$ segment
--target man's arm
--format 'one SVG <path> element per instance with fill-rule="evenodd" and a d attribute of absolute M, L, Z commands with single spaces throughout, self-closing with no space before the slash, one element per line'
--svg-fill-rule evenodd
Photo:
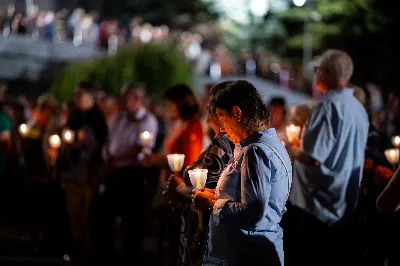
<path fill-rule="evenodd" d="M 316 165 L 324 163 L 328 158 L 336 142 L 335 134 L 337 125 L 340 121 L 332 121 L 332 107 L 328 104 L 321 104 L 316 106 L 312 113 L 303 136 L 302 143 L 302 148 L 290 147 L 296 160 L 298 160 L 304 164 L 309 165 Z"/>
<path fill-rule="evenodd" d="M 377 209 L 381 212 L 394 212 L 400 209 L 400 192 L 399 194 L 400 186 L 400 168 L 398 168 L 388 184 L 379 196 L 376 203 Z"/>

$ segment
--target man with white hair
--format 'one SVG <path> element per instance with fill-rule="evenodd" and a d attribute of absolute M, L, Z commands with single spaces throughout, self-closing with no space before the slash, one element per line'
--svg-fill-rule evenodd
<path fill-rule="evenodd" d="M 363 172 L 364 156 L 369 126 L 368 116 L 363 105 L 353 96 L 353 89 L 349 88 L 348 84 L 353 72 L 353 64 L 349 55 L 342 51 L 336 50 L 328 50 L 322 55 L 320 64 L 316 69 L 316 86 L 323 94 L 320 102 L 314 107 L 304 133 L 302 141 L 302 148 L 292 147 L 295 158 L 293 177 L 293 182 L 290 199 L 293 206 L 291 219 L 295 221 L 294 239 L 299 242 L 295 243 L 293 253 L 288 252 L 297 265 L 348 265 L 348 259 L 355 254 L 354 246 L 349 246 L 351 242 L 351 237 L 349 233 L 349 219 L 356 207 L 359 194 L 359 188 Z"/>

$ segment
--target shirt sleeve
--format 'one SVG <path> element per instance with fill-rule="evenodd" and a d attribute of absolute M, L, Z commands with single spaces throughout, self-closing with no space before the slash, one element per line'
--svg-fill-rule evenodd
<path fill-rule="evenodd" d="M 241 227 L 246 227 L 255 228 L 264 215 L 265 206 L 267 205 L 270 197 L 271 187 L 271 182 L 272 164 L 264 152 L 260 147 L 250 146 L 243 156 L 243 160 L 241 164 L 240 181 L 241 200 L 237 201 L 217 200 L 213 209 L 213 215 L 217 215 L 220 223 L 224 225 L 237 225 Z"/>
<path fill-rule="evenodd" d="M 327 159 L 333 147 L 336 142 L 334 126 L 334 124 L 338 122 L 333 121 L 334 117 L 338 117 L 332 115 L 332 107 L 327 104 L 320 104 L 314 108 L 309 121 L 306 127 L 303 137 L 302 141 L 303 151 L 315 160 L 320 163 L 324 163 Z"/>
<path fill-rule="evenodd" d="M 224 156 L 226 154 L 218 145 L 214 144 L 207 150 L 202 163 L 202 168 L 208 169 L 207 178 L 205 187 L 212 189 L 214 189 L 216 186 L 218 182 L 220 176 L 225 167 Z"/>

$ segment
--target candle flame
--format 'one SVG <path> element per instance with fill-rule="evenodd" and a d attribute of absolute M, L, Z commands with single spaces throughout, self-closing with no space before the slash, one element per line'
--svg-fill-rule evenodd
<path fill-rule="evenodd" d="M 395 139 L 395 143 L 396 145 L 400 145 L 400 136 L 396 136 Z"/>
<path fill-rule="evenodd" d="M 60 146 L 61 142 L 61 140 L 59 136 L 57 135 L 52 135 L 51 137 L 50 135 L 49 142 L 52 148 L 58 148 Z"/>
<path fill-rule="evenodd" d="M 295 132 L 296 130 L 296 129 L 295 125 L 291 124 L 290 127 L 289 127 L 292 132 Z"/>
<path fill-rule="evenodd" d="M 144 131 L 142 134 L 143 138 L 145 139 L 149 139 L 151 135 L 149 131 Z"/>
<path fill-rule="evenodd" d="M 67 131 L 64 136 L 66 140 L 70 140 L 72 137 L 72 136 L 71 132 Z"/>
<path fill-rule="evenodd" d="M 26 124 L 21 124 L 19 128 L 21 133 L 26 133 L 28 130 L 28 128 Z"/>

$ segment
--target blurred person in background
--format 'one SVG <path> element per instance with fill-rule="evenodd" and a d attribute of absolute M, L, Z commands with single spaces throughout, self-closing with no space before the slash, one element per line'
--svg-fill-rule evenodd
<path fill-rule="evenodd" d="M 12 122 L 9 116 L 4 110 L 5 87 L 4 85 L 0 85 L 0 182 L 6 167 L 6 159 L 11 146 Z"/>
<path fill-rule="evenodd" d="M 122 241 L 123 263 L 127 265 L 136 261 L 140 256 L 141 247 L 144 237 L 146 197 L 145 192 L 145 184 L 148 173 L 148 169 L 142 165 L 140 155 L 144 147 L 140 137 L 143 132 L 147 131 L 155 137 L 158 133 L 158 125 L 157 120 L 153 114 L 144 106 L 145 90 L 145 85 L 138 83 L 129 83 L 123 87 L 122 92 L 123 112 L 116 118 L 115 123 L 112 127 L 107 145 L 107 177 L 104 194 L 102 196 L 103 207 L 100 222 L 103 229 L 98 232 L 104 237 L 99 244 L 101 244 L 98 254 L 99 262 L 105 262 L 109 264 L 115 263 L 116 259 L 116 255 L 114 251 L 114 245 L 116 237 L 115 230 L 115 222 L 118 216 L 121 218 Z M 152 138 L 147 148 L 153 150 L 155 144 L 156 138 Z"/>
<path fill-rule="evenodd" d="M 165 110 L 165 115 L 169 123 L 167 127 L 168 129 L 164 143 L 162 152 L 153 154 L 145 158 L 143 162 L 149 167 L 161 167 L 161 172 L 159 190 L 159 194 L 161 197 L 161 191 L 164 191 L 170 174 L 167 158 L 167 154 L 186 154 L 182 170 L 184 169 L 198 158 L 202 151 L 203 131 L 200 119 L 199 103 L 192 89 L 186 85 L 182 84 L 178 84 L 167 89 L 164 94 Z M 176 193 L 168 193 L 168 199 L 160 198 L 161 210 L 166 212 L 161 214 L 161 222 L 166 224 L 165 232 L 161 232 L 159 241 L 160 249 L 163 250 L 164 241 L 168 243 L 168 248 L 165 253 L 160 255 L 161 260 L 165 254 L 166 256 L 167 265 L 175 266 L 178 260 L 180 240 L 181 220 L 180 212 L 178 211 L 181 195 Z"/>
<path fill-rule="evenodd" d="M 71 249 L 71 255 L 79 259 L 84 255 L 83 251 L 87 251 L 91 246 L 91 227 L 89 223 L 89 210 L 93 202 L 93 197 L 98 191 L 98 186 L 102 181 L 104 173 L 104 162 L 102 156 L 102 150 L 108 135 L 108 130 L 104 115 L 100 108 L 95 103 L 95 98 L 96 90 L 91 82 L 87 81 L 82 81 L 77 85 L 77 89 L 74 98 L 74 107 L 69 114 L 65 129 L 72 130 L 75 134 L 74 142 L 60 151 L 65 151 L 60 156 L 58 165 L 61 181 L 65 190 L 66 200 L 66 204 L 71 223 L 71 227 L 73 234 L 73 241 Z"/>
<path fill-rule="evenodd" d="M 269 103 L 269 106 L 271 114 L 271 127 L 275 128 L 276 131 L 279 139 L 284 142 L 288 141 L 287 140 L 286 131 L 286 111 L 285 102 L 284 98 L 278 97 L 274 98 L 272 98 Z"/>
<path fill-rule="evenodd" d="M 173 174 L 168 181 L 166 192 L 175 191 L 182 195 L 182 203 L 181 216 L 182 220 L 179 255 L 179 259 L 176 265 L 201 265 L 209 218 L 209 212 L 204 212 L 202 218 L 203 229 L 199 230 L 199 217 L 192 207 L 191 198 L 193 187 L 189 177 L 188 171 L 195 169 L 207 169 L 207 179 L 205 185 L 206 188 L 215 189 L 221 173 L 225 168 L 233 155 L 234 145 L 225 134 L 222 125 L 217 118 L 212 115 L 208 115 L 207 124 L 214 132 L 212 141 L 202 154 L 198 157 L 196 161 L 190 165 L 184 170 L 183 175 L 177 174 Z M 227 83 L 222 83 L 213 87 L 213 94 L 224 87 Z"/>
<path fill-rule="evenodd" d="M 288 264 L 326 265 L 351 264 L 356 252 L 352 252 L 355 236 L 354 230 L 351 220 L 359 199 L 360 185 L 363 174 L 365 148 L 367 141 L 369 122 L 367 113 L 364 107 L 354 96 L 354 92 L 348 84 L 353 72 L 353 63 L 349 55 L 339 50 L 328 50 L 322 55 L 320 63 L 316 70 L 316 86 L 324 94 L 318 104 L 314 107 L 301 141 L 301 147 L 293 143 L 286 145 L 295 158 L 293 180 L 293 184 L 290 195 L 290 201 L 293 206 L 291 210 L 291 221 L 293 225 L 293 231 L 288 234 L 290 243 L 288 251 L 290 261 Z M 310 250 L 314 251 L 312 256 L 305 255 Z"/>

